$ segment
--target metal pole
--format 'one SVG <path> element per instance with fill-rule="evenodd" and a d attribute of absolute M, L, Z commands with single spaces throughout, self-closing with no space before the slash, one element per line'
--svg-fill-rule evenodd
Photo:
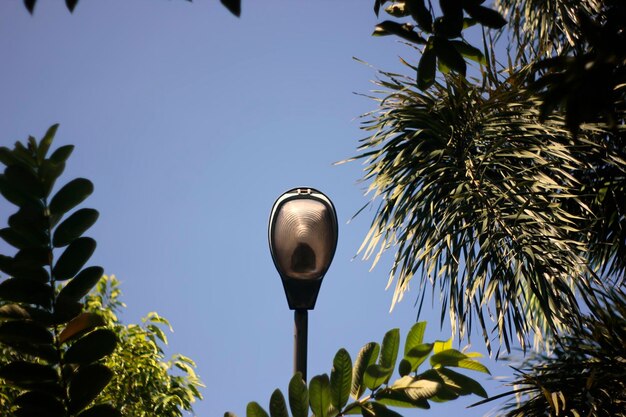
<path fill-rule="evenodd" d="M 300 372 L 304 381 L 307 382 L 307 349 L 308 327 L 308 310 L 302 310 L 296 309 L 294 312 L 294 321 L 295 325 L 294 332 L 294 374 Z"/>

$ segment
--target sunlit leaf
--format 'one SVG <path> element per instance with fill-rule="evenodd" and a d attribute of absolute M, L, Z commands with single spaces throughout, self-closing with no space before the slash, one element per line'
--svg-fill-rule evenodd
<path fill-rule="evenodd" d="M 318 375 L 312 378 L 309 384 L 309 402 L 311 409 L 316 417 L 327 417 L 331 403 L 330 381 L 328 375 L 322 374 L 323 375 Z"/>
<path fill-rule="evenodd" d="M 351 394 L 353 398 L 358 399 L 362 395 L 366 388 L 363 380 L 367 368 L 375 363 L 381 346 L 374 342 L 370 342 L 362 347 L 358 354 L 354 364 L 352 376 L 352 383 Z"/>
<path fill-rule="evenodd" d="M 296 372 L 290 381 L 288 391 L 289 389 L 289 405 L 293 417 L 308 417 L 309 403 L 309 395 L 307 387 L 305 383 L 302 379 L 302 375 L 298 372 Z"/>
<path fill-rule="evenodd" d="M 345 406 L 349 398 L 352 385 L 352 361 L 348 352 L 342 348 L 336 354 L 333 360 L 333 366 L 330 378 L 331 398 L 331 402 L 335 409 L 340 410 Z"/>

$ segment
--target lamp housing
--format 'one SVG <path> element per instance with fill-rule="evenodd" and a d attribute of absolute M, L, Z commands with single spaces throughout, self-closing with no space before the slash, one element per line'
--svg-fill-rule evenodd
<path fill-rule="evenodd" d="M 272 258 L 281 278 L 290 310 L 309 310 L 314 308 L 322 280 L 332 261 L 336 249 L 338 234 L 338 226 L 336 212 L 333 204 L 329 198 L 318 190 L 308 187 L 300 187 L 287 191 L 276 200 L 271 211 L 269 225 L 269 244 Z"/>

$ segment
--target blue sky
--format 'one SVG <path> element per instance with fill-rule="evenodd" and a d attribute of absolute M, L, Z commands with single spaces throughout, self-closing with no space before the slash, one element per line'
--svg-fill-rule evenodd
<path fill-rule="evenodd" d="M 244 0 L 242 18 L 233 18 L 217 1 L 111 0 L 104 2 L 82 0 L 71 16 L 61 0 L 41 0 L 31 17 L 18 0 L 0 2 L 0 145 L 8 146 L 31 135 L 39 138 L 52 123 L 61 123 L 55 145 L 77 145 L 63 178 L 88 177 L 97 189 L 85 205 L 100 210 L 100 220 L 88 233 L 99 242 L 92 262 L 120 278 L 127 307 L 122 319 L 129 324 L 153 310 L 169 319 L 175 330 L 167 353 L 181 352 L 195 360 L 206 386 L 205 399 L 195 407 L 198 416 L 215 416 L 229 410 L 243 416 L 247 402 L 255 400 L 266 406 L 273 388 L 285 389 L 292 372 L 293 319 L 267 247 L 267 222 L 272 203 L 284 190 L 303 185 L 319 188 L 335 202 L 340 225 L 338 249 L 309 320 L 309 376 L 330 371 L 335 350 L 345 346 L 353 357 L 364 343 L 381 340 L 386 330 L 398 326 L 404 336 L 417 317 L 413 291 L 389 314 L 392 291 L 385 291 L 391 253 L 370 273 L 370 264 L 354 257 L 374 213 L 366 210 L 348 225 L 351 216 L 368 201 L 358 180 L 363 172 L 359 162 L 336 166 L 332 163 L 354 155 L 360 138 L 365 136 L 357 116 L 376 108 L 374 101 L 353 93 L 369 93 L 376 70 L 353 60 L 355 56 L 381 69 L 406 72 L 397 59 L 400 55 L 414 62 L 413 52 L 392 38 L 370 37 L 376 20 L 370 1 Z M 466 398 L 425 411 L 407 412 L 441 416 L 457 411 L 465 416 L 483 416 L 492 406 L 463 409 L 479 398 Z M 422 318 L 429 321 L 429 339 L 448 339 L 450 328 L 439 329 L 439 307 L 426 305 Z M 474 375 L 492 395 L 504 390 L 500 383 L 480 374 Z M 510 374 L 507 367 L 485 359 L 494 376 Z M 13 208 L 1 202 L 0 220 L 4 225 Z M 479 334 L 475 332 L 473 350 L 485 351 Z"/>

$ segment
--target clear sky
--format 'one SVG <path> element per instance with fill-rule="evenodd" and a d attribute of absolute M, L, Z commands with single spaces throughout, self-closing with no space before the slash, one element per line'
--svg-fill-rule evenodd
<path fill-rule="evenodd" d="M 132 0 L 81 1 L 72 16 L 60 0 L 40 0 L 32 17 L 18 0 L 4 0 L 0 6 L 0 145 L 8 146 L 31 135 L 40 138 L 52 123 L 61 123 L 55 145 L 76 144 L 63 180 L 86 176 L 95 183 L 95 192 L 84 206 L 99 209 L 100 221 L 87 233 L 99 242 L 92 262 L 122 280 L 123 300 L 128 306 L 122 319 L 129 324 L 153 310 L 169 319 L 174 327 L 167 353 L 181 352 L 195 360 L 205 384 L 204 400 L 195 406 L 198 417 L 217 416 L 229 410 L 243 417 L 247 402 L 254 400 L 266 406 L 275 387 L 285 390 L 292 372 L 293 319 L 268 250 L 267 225 L 272 202 L 285 190 L 305 184 L 322 190 L 335 202 L 341 227 L 336 257 L 323 283 L 315 310 L 309 314 L 309 376 L 330 371 L 336 349 L 346 347 L 353 358 L 364 343 L 381 340 L 386 330 L 399 326 L 403 337 L 416 319 L 415 290 L 389 314 L 392 290 L 385 291 L 391 253 L 370 273 L 370 264 L 354 257 L 374 213 L 366 210 L 348 225 L 348 221 L 366 202 L 360 161 L 335 167 L 332 163 L 354 155 L 362 136 L 358 116 L 377 107 L 374 101 L 354 93 L 369 93 L 376 70 L 353 60 L 355 56 L 381 69 L 407 72 L 399 63 L 399 54 L 415 63 L 414 52 L 394 39 L 370 37 L 376 21 L 371 0 L 265 0 L 243 0 L 242 18 L 234 18 L 215 0 Z M 406 414 L 482 416 L 494 407 L 463 408 L 480 398 L 467 398 Z M 439 304 L 425 307 L 421 318 L 429 321 L 428 339 L 448 339 L 450 327 L 439 328 Z M 484 374 L 472 374 L 492 395 L 507 389 Z M 484 359 L 494 376 L 510 374 L 506 366 Z M 0 220 L 2 227 L 14 208 L 0 201 Z M 482 338 L 474 333 L 472 350 L 484 351 Z M 0 252 L 10 251 L 2 242 Z"/>

